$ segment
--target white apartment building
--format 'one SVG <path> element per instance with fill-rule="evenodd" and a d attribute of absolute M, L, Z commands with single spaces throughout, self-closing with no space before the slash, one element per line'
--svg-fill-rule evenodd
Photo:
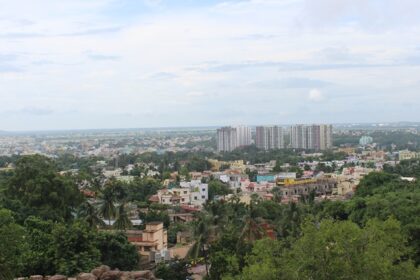
<path fill-rule="evenodd" d="M 256 144 L 257 148 L 267 150 L 276 149 L 280 149 L 284 148 L 284 135 L 282 127 L 276 126 L 257 126 L 256 129 Z"/>
<path fill-rule="evenodd" d="M 237 148 L 240 147 L 251 145 L 252 139 L 251 132 L 251 128 L 247 126 L 238 126 L 234 127 L 223 127 L 217 130 L 217 152 L 228 152 L 232 151 Z"/>
<path fill-rule="evenodd" d="M 231 127 L 223 127 L 219 129 L 217 129 L 217 151 L 220 152 L 228 152 L 232 151 L 238 147 L 238 142 L 237 131 L 235 128 Z"/>
<path fill-rule="evenodd" d="M 181 182 L 180 187 L 167 189 L 159 190 L 157 195 L 159 203 L 170 205 L 175 205 L 184 204 L 189 205 L 200 206 L 204 204 L 208 199 L 208 184 L 204 184 L 199 180 L 193 180 L 189 182 Z"/>
<path fill-rule="evenodd" d="M 321 124 L 319 125 L 303 125 L 301 124 L 292 126 L 290 130 L 290 140 L 292 148 L 303 149 L 324 150 L 332 148 L 332 125 Z"/>
<path fill-rule="evenodd" d="M 251 145 L 252 138 L 251 135 L 251 129 L 250 127 L 241 125 L 242 126 L 238 126 L 234 127 L 236 130 L 237 139 L 237 143 L 238 147 L 241 147 Z"/>

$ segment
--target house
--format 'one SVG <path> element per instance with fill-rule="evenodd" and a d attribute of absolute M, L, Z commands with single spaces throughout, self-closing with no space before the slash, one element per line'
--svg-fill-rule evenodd
<path fill-rule="evenodd" d="M 153 197 L 153 202 L 157 201 L 159 203 L 169 205 L 189 205 L 200 206 L 204 204 L 208 199 L 208 184 L 201 183 L 201 180 L 193 180 L 189 182 L 181 182 L 179 187 L 167 188 L 168 189 L 159 190 L 157 194 L 157 200 L 155 195 Z"/>
<path fill-rule="evenodd" d="M 167 232 L 164 228 L 162 222 L 151 222 L 146 224 L 146 228 L 143 230 L 128 230 L 125 232 L 127 236 L 129 242 L 135 245 L 140 255 L 145 256 L 150 256 L 150 252 L 159 253 L 163 256 L 163 251 L 167 250 Z"/>

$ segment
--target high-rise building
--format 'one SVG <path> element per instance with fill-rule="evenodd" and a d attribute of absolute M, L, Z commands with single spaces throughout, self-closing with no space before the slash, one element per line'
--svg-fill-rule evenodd
<path fill-rule="evenodd" d="M 220 152 L 228 152 L 232 151 L 238 147 L 238 144 L 237 129 L 232 127 L 223 127 L 219 129 L 217 129 L 217 151 Z"/>
<path fill-rule="evenodd" d="M 250 127 L 246 126 L 236 126 L 235 129 L 236 129 L 237 139 L 237 143 L 238 147 L 246 146 L 251 145 L 251 139 L 252 139 L 251 135 L 251 131 Z"/>
<path fill-rule="evenodd" d="M 233 150 L 239 147 L 247 146 L 251 144 L 251 131 L 250 127 L 244 126 L 237 126 L 235 127 L 223 127 L 217 130 L 217 150 L 220 152 L 228 152 Z"/>
<path fill-rule="evenodd" d="M 307 136 L 307 131 L 306 126 L 302 125 L 295 125 L 291 127 L 290 132 L 290 140 L 291 146 L 292 148 L 301 149 L 307 149 L 307 140 L 306 142 Z"/>
<path fill-rule="evenodd" d="M 284 148 L 284 137 L 283 130 L 281 127 L 277 126 L 260 126 L 256 127 L 256 144 L 257 148 L 266 150 L 275 149 L 280 149 Z"/>
<path fill-rule="evenodd" d="M 333 147 L 332 132 L 332 125 L 320 125 L 320 150 L 323 150 L 330 149 Z"/>
<path fill-rule="evenodd" d="M 292 148 L 303 149 L 324 150 L 332 148 L 332 126 L 324 124 L 318 125 L 300 125 L 293 125 L 290 130 L 290 140 Z"/>

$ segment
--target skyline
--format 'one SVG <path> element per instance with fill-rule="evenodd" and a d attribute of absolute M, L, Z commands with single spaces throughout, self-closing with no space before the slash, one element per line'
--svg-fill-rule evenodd
<path fill-rule="evenodd" d="M 338 123 L 420 121 L 420 115 L 416 110 L 420 105 L 420 25 L 420 3 L 414 0 L 392 1 L 344 1 L 322 0 L 316 2 L 307 0 L 199 1 L 114 1 L 110 0 L 74 1 L 40 1 L 38 5 L 24 1 L 0 1 L 0 105 L 1 131 L 55 130 L 211 126 L 247 123 L 260 124 L 291 123 Z"/>

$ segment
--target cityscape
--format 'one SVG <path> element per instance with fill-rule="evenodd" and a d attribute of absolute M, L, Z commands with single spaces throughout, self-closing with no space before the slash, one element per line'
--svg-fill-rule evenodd
<path fill-rule="evenodd" d="M 194 265 L 187 264 L 196 243 L 194 229 L 207 220 L 201 215 L 213 215 L 207 208 L 237 202 L 245 212 L 248 207 L 256 207 L 264 213 L 270 207 L 287 210 L 292 205 L 296 205 L 296 211 L 304 211 L 310 205 L 326 207 L 351 205 L 355 199 L 362 199 L 361 190 L 367 191 L 365 184 L 373 180 L 398 180 L 402 185 L 417 186 L 420 163 L 420 123 L 400 124 L 366 124 L 362 125 L 334 124 L 312 124 L 253 126 L 242 125 L 218 127 L 78 131 L 44 132 L 3 132 L 0 138 L 0 174 L 3 182 L 29 172 L 34 172 L 41 178 L 53 169 L 57 174 L 55 180 L 69 180 L 82 201 L 76 216 L 103 232 L 117 230 L 125 234 L 127 245 L 131 244 L 131 254 L 137 255 L 122 265 L 122 269 L 141 268 L 141 276 L 166 275 L 163 268 L 175 261 L 182 260 L 183 267 L 179 273 L 187 277 L 201 277 L 207 274 L 206 259 Z M 282 214 L 271 216 L 267 211 L 249 230 L 259 230 L 253 241 L 267 238 L 273 242 L 293 233 L 284 231 L 290 220 L 277 220 Z M 49 194 L 44 202 L 26 200 L 31 210 L 54 221 L 63 213 L 46 214 L 38 205 L 49 205 L 51 198 Z M 111 269 L 115 260 L 102 256 L 108 262 L 96 271 L 80 273 L 78 277 L 87 277 L 96 273 L 117 273 Z M 26 192 L 17 185 L 5 186 L 5 196 L 17 201 L 22 198 L 6 191 L 12 187 L 18 193 Z M 104 206 L 106 195 L 112 195 L 110 202 L 115 208 L 114 212 Z M 348 215 L 348 210 L 335 210 L 330 215 Z M 93 214 L 85 212 L 86 207 L 99 207 Z M 39 185 L 44 190 L 54 187 L 48 183 Z M 32 184 L 28 179 L 20 178 L 23 185 Z M 398 216 L 399 207 L 406 207 L 403 203 L 393 210 Z M 84 265 L 68 268 L 76 272 Z M 229 216 L 224 225 L 218 226 L 229 227 Z M 30 169 L 20 174 L 26 164 Z M 24 210 L 13 206 L 16 212 Z M 4 207 L 10 207 L 3 199 Z M 211 229 L 206 227 L 206 232 L 210 234 Z M 100 246 L 111 246 L 109 242 Z"/>
<path fill-rule="evenodd" d="M 420 30 L 420 0 L 363 1 L 311 0 L 118 0 L 0 1 L 0 280 L 333 280 L 337 279 L 390 280 L 416 280 L 420 279 Z"/>

